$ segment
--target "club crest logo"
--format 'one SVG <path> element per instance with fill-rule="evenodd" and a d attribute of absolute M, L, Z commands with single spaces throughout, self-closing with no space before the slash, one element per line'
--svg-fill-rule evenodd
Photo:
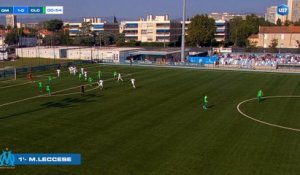
<path fill-rule="evenodd" d="M 288 15 L 289 11 L 289 7 L 287 5 L 283 4 L 277 7 L 277 14 L 281 15 L 282 16 Z"/>
<path fill-rule="evenodd" d="M 15 165 L 15 157 L 13 153 L 11 152 L 13 151 L 9 151 L 7 147 L 6 151 L 2 151 L 2 154 L 0 154 L 0 168 L 10 167 L 14 167 Z"/>

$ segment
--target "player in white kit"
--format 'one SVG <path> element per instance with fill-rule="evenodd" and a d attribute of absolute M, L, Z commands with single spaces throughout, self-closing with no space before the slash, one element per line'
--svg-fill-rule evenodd
<path fill-rule="evenodd" d="M 86 82 L 87 80 L 87 71 L 84 71 L 84 76 Z"/>
<path fill-rule="evenodd" d="M 73 67 L 71 66 L 67 69 L 69 69 L 70 76 L 72 73 Z"/>
<path fill-rule="evenodd" d="M 119 80 L 123 81 L 123 80 L 120 73 L 119 72 L 117 82 L 121 81 Z"/>
<path fill-rule="evenodd" d="M 131 79 L 131 82 L 134 89 L 136 88 L 135 85 L 135 79 Z"/>
<path fill-rule="evenodd" d="M 99 80 L 98 84 L 101 91 L 103 89 L 104 85 L 103 86 L 104 81 L 103 80 Z"/>
<path fill-rule="evenodd" d="M 61 71 L 58 67 L 57 72 L 57 76 L 59 79 Z"/>
<path fill-rule="evenodd" d="M 76 75 L 77 73 L 77 69 L 75 65 L 73 68 L 73 74 Z"/>

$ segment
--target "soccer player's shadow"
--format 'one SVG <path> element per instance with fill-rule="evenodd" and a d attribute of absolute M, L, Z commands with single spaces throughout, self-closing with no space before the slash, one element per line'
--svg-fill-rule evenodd
<path fill-rule="evenodd" d="M 62 101 L 54 102 L 49 102 L 41 104 L 41 106 L 51 107 L 62 108 L 67 108 L 74 107 L 78 106 L 83 103 L 88 103 L 95 102 L 95 100 L 91 99 L 91 97 L 95 97 L 97 96 L 90 94 L 92 95 L 88 94 L 90 95 L 86 95 L 80 98 L 67 98 L 60 100 Z"/>
<path fill-rule="evenodd" d="M 215 105 L 213 104 L 210 105 L 209 104 L 207 108 L 210 109 L 215 107 Z"/>

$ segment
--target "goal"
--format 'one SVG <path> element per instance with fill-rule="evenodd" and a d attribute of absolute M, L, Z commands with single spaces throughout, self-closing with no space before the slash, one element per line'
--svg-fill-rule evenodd
<path fill-rule="evenodd" d="M 16 68 L 14 67 L 3 67 L 5 68 L 0 68 L 0 81 L 3 80 L 16 80 L 17 76 L 16 75 Z"/>

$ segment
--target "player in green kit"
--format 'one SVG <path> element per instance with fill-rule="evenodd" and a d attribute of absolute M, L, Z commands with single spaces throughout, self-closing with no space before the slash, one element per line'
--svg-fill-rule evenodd
<path fill-rule="evenodd" d="M 117 71 L 113 72 L 113 77 L 116 78 L 117 76 L 117 72 L 115 72 Z"/>
<path fill-rule="evenodd" d="M 52 80 L 52 76 L 50 75 L 49 74 L 48 79 L 49 84 L 51 84 Z"/>
<path fill-rule="evenodd" d="M 78 76 L 79 80 L 82 80 L 83 74 L 81 73 L 80 72 Z"/>
<path fill-rule="evenodd" d="M 90 77 L 88 79 L 89 86 L 92 86 L 93 84 L 93 79 L 94 78 Z"/>
<path fill-rule="evenodd" d="M 101 79 L 102 74 L 101 70 L 100 72 L 99 70 L 97 75 L 99 80 Z"/>
<path fill-rule="evenodd" d="M 43 90 L 43 84 L 40 80 L 38 84 L 38 86 L 41 93 Z"/>
<path fill-rule="evenodd" d="M 257 96 L 259 102 L 262 102 L 263 100 L 263 91 L 261 90 L 259 90 Z"/>
<path fill-rule="evenodd" d="M 205 109 L 205 111 L 208 107 L 208 98 L 205 94 L 204 98 L 204 102 L 203 109 Z"/>
<path fill-rule="evenodd" d="M 50 97 L 51 94 L 51 89 L 50 85 L 47 85 L 46 87 L 46 91 Z"/>

